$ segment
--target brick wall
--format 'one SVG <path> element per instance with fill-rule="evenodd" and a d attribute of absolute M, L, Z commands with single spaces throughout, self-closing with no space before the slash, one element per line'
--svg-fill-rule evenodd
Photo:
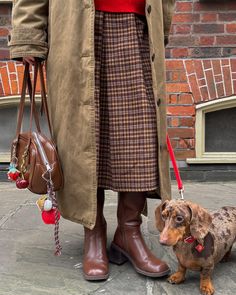
<path fill-rule="evenodd" d="M 182 1 L 180 0 L 176 2 L 176 9 L 171 30 L 170 42 L 166 50 L 167 85 L 168 121 L 168 131 L 177 156 L 177 159 L 184 162 L 187 157 L 195 157 L 195 110 L 196 104 L 215 99 L 230 96 L 236 93 L 236 1 L 196 0 Z M 9 61 L 9 54 L 7 46 L 7 35 L 10 28 L 11 16 L 11 4 L 0 4 L 0 96 L 4 96 L 19 93 L 22 70 L 21 64 Z"/>
<path fill-rule="evenodd" d="M 223 1 L 199 1 L 197 0 L 185 1 L 176 1 L 176 7 L 171 30 L 170 42 L 166 50 L 167 85 L 168 97 L 167 96 L 169 114 L 168 121 L 168 131 L 178 159 L 183 161 L 189 157 L 195 157 L 195 108 L 198 103 L 203 103 L 207 101 L 234 95 L 236 92 L 236 62 L 235 58 L 236 54 L 236 2 L 227 0 Z"/>

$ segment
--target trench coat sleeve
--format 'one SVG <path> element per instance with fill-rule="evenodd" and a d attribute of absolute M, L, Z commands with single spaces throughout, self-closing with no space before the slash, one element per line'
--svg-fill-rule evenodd
<path fill-rule="evenodd" d="M 12 19 L 12 29 L 8 37 L 8 45 L 10 48 L 10 59 L 22 61 L 22 57 L 29 56 L 29 55 L 43 59 L 46 59 L 48 51 L 47 35 L 48 15 L 48 0 L 13 0 Z"/>
<path fill-rule="evenodd" d="M 169 39 L 169 35 L 172 19 L 172 18 L 174 11 L 175 4 L 175 0 L 162 0 L 163 10 L 164 29 L 164 37 L 165 47 L 168 43 Z"/>

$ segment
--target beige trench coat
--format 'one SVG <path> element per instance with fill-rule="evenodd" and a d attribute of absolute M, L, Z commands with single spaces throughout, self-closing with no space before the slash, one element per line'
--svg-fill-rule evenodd
<path fill-rule="evenodd" d="M 72 221 L 80 223 L 89 228 L 93 228 L 96 216 L 96 194 L 97 190 L 96 167 L 95 122 L 94 93 L 94 20 L 95 12 L 93 0 L 30 0 L 13 0 L 12 30 L 9 35 L 10 57 L 15 60 L 22 60 L 22 57 L 30 55 L 46 59 L 47 88 L 50 112 L 55 140 L 57 144 L 65 179 L 64 189 L 58 193 L 59 208 L 63 217 Z M 159 184 L 158 196 L 164 200 L 171 197 L 169 166 L 169 157 L 166 142 L 166 106 L 164 52 L 164 43 L 168 37 L 175 0 L 146 0 L 146 14 L 149 32 L 150 46 L 150 56 L 152 67 L 153 88 L 156 104 L 157 131 L 159 146 L 158 150 Z"/>

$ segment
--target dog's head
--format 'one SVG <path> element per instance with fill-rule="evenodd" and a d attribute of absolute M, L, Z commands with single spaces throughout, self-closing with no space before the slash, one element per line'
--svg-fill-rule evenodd
<path fill-rule="evenodd" d="M 189 201 L 177 200 L 173 200 L 169 201 L 166 201 L 156 208 L 155 212 L 156 224 L 157 229 L 161 232 L 160 237 L 160 243 L 164 245 L 170 246 L 174 246 L 180 241 L 184 239 L 189 233 L 202 244 L 204 238 L 207 234 L 212 221 L 212 217 L 205 209 L 200 206 Z"/>

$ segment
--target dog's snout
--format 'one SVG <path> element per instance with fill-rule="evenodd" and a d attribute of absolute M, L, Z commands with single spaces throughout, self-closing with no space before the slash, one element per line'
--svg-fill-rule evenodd
<path fill-rule="evenodd" d="M 166 246 L 168 241 L 169 240 L 165 237 L 161 237 L 161 235 L 159 240 L 160 244 Z"/>

